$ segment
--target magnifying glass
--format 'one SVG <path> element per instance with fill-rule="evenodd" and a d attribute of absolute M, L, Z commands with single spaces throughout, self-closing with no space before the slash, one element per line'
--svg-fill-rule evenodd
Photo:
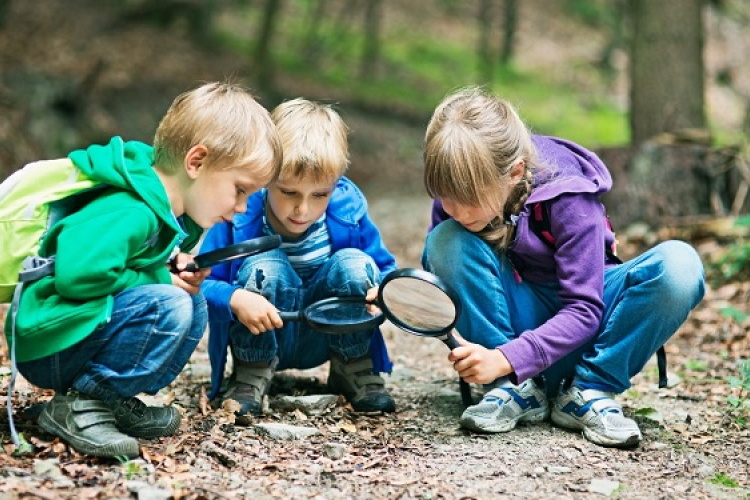
<path fill-rule="evenodd" d="M 460 299 L 437 275 L 419 269 L 405 268 L 393 272 L 384 279 L 379 288 L 378 303 L 387 319 L 399 328 L 414 335 L 437 338 L 442 341 L 451 349 L 458 347 L 459 345 L 452 333 L 460 312 Z"/>
<path fill-rule="evenodd" d="M 271 235 L 251 239 L 225 247 L 196 255 L 193 262 L 188 263 L 184 270 L 187 271 L 193 271 L 221 264 L 253 255 L 269 250 L 277 248 L 281 245 L 281 236 L 277 235 Z M 176 263 L 174 260 L 171 265 L 172 272 L 180 272 L 176 267 Z"/>
<path fill-rule="evenodd" d="M 400 329 L 415 335 L 439 339 L 451 349 L 459 346 L 453 332 L 461 310 L 461 300 L 450 287 L 436 275 L 419 269 L 405 268 L 393 272 L 384 279 L 379 288 L 378 303 L 385 317 Z M 459 378 L 460 392 L 464 406 L 468 407 L 474 403 L 469 383 Z"/>
<path fill-rule="evenodd" d="M 279 311 L 279 315 L 283 321 L 303 321 L 314 330 L 324 333 L 336 335 L 354 333 L 371 330 L 383 323 L 385 318 L 382 312 L 366 301 L 364 297 L 332 297 L 315 302 L 300 311 Z"/>
<path fill-rule="evenodd" d="M 461 311 L 460 300 L 453 290 L 437 276 L 429 272 L 413 268 L 404 268 L 390 273 L 383 281 L 379 287 L 377 300 L 375 304 L 367 302 L 364 297 L 330 298 L 313 303 L 301 311 L 293 312 L 280 312 L 281 319 L 285 321 L 304 320 L 312 329 L 331 334 L 343 334 L 369 330 L 381 324 L 387 319 L 400 329 L 418 336 L 437 338 L 443 342 L 451 349 L 460 346 L 452 333 Z M 460 390 L 464 406 L 471 406 L 473 402 L 469 384 L 460 379 Z"/>

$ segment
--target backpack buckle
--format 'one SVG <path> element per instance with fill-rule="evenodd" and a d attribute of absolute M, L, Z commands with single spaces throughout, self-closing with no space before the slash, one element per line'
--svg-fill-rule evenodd
<path fill-rule="evenodd" d="M 19 273 L 19 282 L 28 282 L 37 280 L 47 276 L 53 275 L 55 270 L 55 257 L 45 258 L 38 256 L 29 256 L 24 259 L 22 263 L 22 269 Z"/>

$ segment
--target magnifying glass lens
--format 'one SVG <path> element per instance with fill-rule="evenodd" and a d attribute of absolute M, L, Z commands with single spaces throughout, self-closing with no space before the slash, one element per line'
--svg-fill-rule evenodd
<path fill-rule="evenodd" d="M 358 325 L 365 322 L 369 322 L 372 318 L 381 314 L 378 310 L 371 311 L 365 300 L 359 301 L 332 301 L 328 303 L 322 303 L 306 310 L 307 319 L 311 322 L 319 324 L 330 325 Z"/>
<path fill-rule="evenodd" d="M 453 325 L 457 314 L 455 305 L 449 296 L 442 290 L 433 284 L 418 278 L 401 277 L 391 281 L 383 288 L 381 298 L 383 304 L 390 314 L 408 328 L 428 334 L 432 332 L 437 333 L 443 333 Z"/>

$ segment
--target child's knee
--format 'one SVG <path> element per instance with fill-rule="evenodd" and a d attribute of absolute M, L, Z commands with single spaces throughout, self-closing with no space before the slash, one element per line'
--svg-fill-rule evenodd
<path fill-rule="evenodd" d="M 261 294 L 264 290 L 275 289 L 296 288 L 300 286 L 299 280 L 285 252 L 279 249 L 275 249 L 259 255 L 248 257 L 239 268 L 237 283 L 246 289 Z"/>
<path fill-rule="evenodd" d="M 195 309 L 200 307 L 200 301 L 194 302 L 194 297 L 184 290 L 175 286 L 165 286 L 159 292 L 154 303 L 158 311 L 158 316 L 159 328 L 165 331 L 178 332 L 185 332 L 189 331 L 193 323 Z M 205 299 L 203 303 L 205 306 Z"/>
<path fill-rule="evenodd" d="M 430 232 L 426 241 L 423 259 L 423 265 L 428 269 L 440 275 L 461 267 L 465 265 L 467 260 L 485 261 L 489 262 L 496 260 L 487 244 L 476 235 L 467 230 L 453 219 L 442 222 Z"/>
<path fill-rule="evenodd" d="M 346 248 L 338 251 L 332 255 L 331 259 L 329 276 L 332 280 L 363 283 L 368 287 L 376 286 L 380 281 L 379 269 L 371 256 L 358 249 L 350 248 Z"/>
<path fill-rule="evenodd" d="M 703 265 L 697 251 L 690 245 L 682 241 L 672 240 L 660 244 L 654 248 L 662 268 L 663 283 L 667 294 L 679 300 L 692 300 L 696 303 L 702 298 L 705 291 L 705 277 Z"/>

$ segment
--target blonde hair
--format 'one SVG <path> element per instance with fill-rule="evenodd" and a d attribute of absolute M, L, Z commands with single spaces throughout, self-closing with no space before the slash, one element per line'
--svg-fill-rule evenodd
<path fill-rule="evenodd" d="M 178 171 L 189 149 L 202 143 L 208 149 L 207 164 L 210 168 L 225 169 L 253 166 L 258 176 L 273 181 L 278 175 L 282 158 L 282 148 L 274 125 L 267 110 L 258 103 L 250 92 L 237 84 L 212 82 L 182 94 L 175 99 L 158 126 L 154 141 L 155 166 L 169 175 Z"/>
<path fill-rule="evenodd" d="M 348 152 L 347 127 L 339 115 L 331 106 L 299 98 L 280 103 L 271 113 L 272 118 L 276 125 L 281 141 L 284 155 L 279 178 L 309 179 L 314 182 L 338 179 L 344 174 L 349 164 Z"/>
<path fill-rule="evenodd" d="M 479 234 L 482 238 L 500 248 L 506 248 L 512 241 L 514 229 L 509 223 L 510 215 L 518 215 L 531 190 L 536 154 L 529 130 L 510 103 L 479 88 L 471 87 L 457 91 L 445 98 L 436 109 L 427 127 L 424 146 L 424 181 L 427 192 L 433 198 L 445 198 L 464 205 L 479 207 L 498 216 Z M 522 178 L 515 186 L 511 185 L 511 169 L 520 160 L 524 161 L 525 169 Z"/>

